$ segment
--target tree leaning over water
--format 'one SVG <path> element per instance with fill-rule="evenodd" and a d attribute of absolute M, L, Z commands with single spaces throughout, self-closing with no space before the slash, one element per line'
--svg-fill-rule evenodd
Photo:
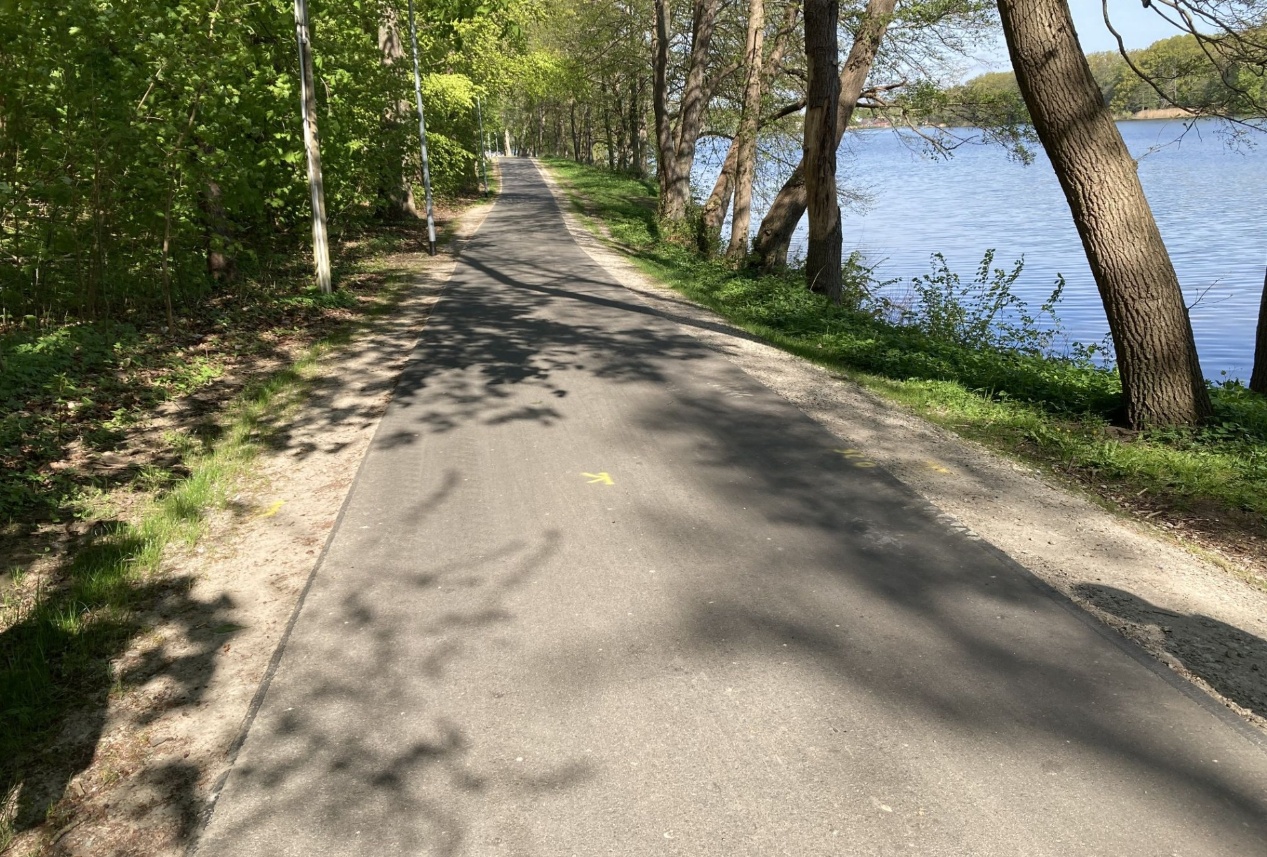
<path fill-rule="evenodd" d="M 1122 380 L 1126 421 L 1133 427 L 1196 425 L 1210 416 L 1212 409 L 1180 285 L 1138 177 L 1136 166 L 1115 125 L 1078 42 L 1066 0 L 999 0 L 998 6 L 1014 70 L 1036 130 L 1063 189 L 1106 310 Z"/>
<path fill-rule="evenodd" d="M 694 0 L 689 59 L 675 127 L 670 109 L 667 72 L 670 47 L 670 0 L 655 0 L 656 22 L 653 41 L 654 67 L 653 99 L 658 153 L 661 216 L 672 224 L 684 222 L 691 199 L 690 177 L 706 111 L 713 87 L 707 77 L 711 45 L 722 0 Z"/>
<path fill-rule="evenodd" d="M 839 101 L 835 121 L 835 143 L 838 148 L 847 129 L 872 68 L 896 6 L 896 0 L 868 0 L 856 32 L 853 45 L 844 63 L 837 89 Z M 797 165 L 781 189 L 762 220 L 753 243 L 753 261 L 760 268 L 768 270 L 785 265 L 792 237 L 807 208 L 807 194 L 804 162 Z"/>

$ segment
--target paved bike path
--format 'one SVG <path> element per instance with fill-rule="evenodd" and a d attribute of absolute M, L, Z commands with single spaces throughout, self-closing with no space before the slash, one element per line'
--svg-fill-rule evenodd
<path fill-rule="evenodd" d="M 576 245 L 532 162 L 506 159 L 503 194 L 462 257 L 385 414 L 270 685 L 196 852 L 202 857 L 237 855 L 684 855 L 1267 855 L 1267 754 L 1248 732 L 1084 619 L 994 550 L 958 529 L 867 459 L 618 285 Z"/>

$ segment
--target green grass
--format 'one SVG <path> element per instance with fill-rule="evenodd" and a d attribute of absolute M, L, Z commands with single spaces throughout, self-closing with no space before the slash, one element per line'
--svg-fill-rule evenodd
<path fill-rule="evenodd" d="M 971 346 L 935 338 L 915 329 L 888 324 L 864 313 L 838 308 L 806 290 L 798 271 L 762 276 L 715 261 L 702 260 L 692 250 L 660 238 L 655 216 L 654 183 L 554 159 L 548 164 L 570 189 L 577 211 L 601 223 L 619 247 L 649 274 L 747 330 L 784 349 L 841 372 L 866 387 L 958 433 L 1076 480 L 1108 498 L 1131 497 L 1134 504 L 1175 513 L 1209 516 L 1228 529 L 1263 534 L 1267 503 L 1267 399 L 1232 384 L 1212 389 L 1216 417 L 1212 424 L 1196 431 L 1125 432 L 1113 426 L 1119 414 L 1121 387 L 1117 374 L 1077 360 L 1056 359 L 999 348 Z"/>

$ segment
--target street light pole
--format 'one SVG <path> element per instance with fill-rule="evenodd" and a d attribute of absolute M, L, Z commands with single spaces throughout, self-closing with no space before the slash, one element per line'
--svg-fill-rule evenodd
<path fill-rule="evenodd" d="M 419 63 L 413 0 L 409 0 L 408 8 L 413 56 L 416 101 L 419 119 L 421 155 L 424 185 L 426 216 L 428 229 L 429 255 L 436 256 L 436 242 L 426 134 L 424 112 L 421 89 Z"/>
<path fill-rule="evenodd" d="M 312 206 L 314 256 L 318 286 L 321 292 L 328 294 L 332 292 L 331 269 L 328 245 L 322 174 L 317 128 L 316 105 L 309 33 L 309 20 L 306 0 L 295 0 L 295 16 L 300 68 L 301 96 L 301 109 Z"/>
<path fill-rule="evenodd" d="M 486 151 L 480 98 L 476 97 L 477 119 L 479 127 L 480 149 L 480 163 L 483 177 L 484 191 L 485 196 L 489 195 L 490 188 L 488 180 L 486 160 Z"/>

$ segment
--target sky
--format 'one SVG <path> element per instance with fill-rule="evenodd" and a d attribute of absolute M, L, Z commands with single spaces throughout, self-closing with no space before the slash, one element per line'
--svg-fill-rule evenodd
<path fill-rule="evenodd" d="M 1108 0 L 1109 12 L 1115 27 L 1121 34 L 1128 49 L 1144 48 L 1160 39 L 1176 35 L 1178 31 L 1152 11 L 1143 7 L 1142 0 Z M 1084 52 L 1089 53 L 1118 50 L 1116 40 L 1104 24 L 1101 0 L 1068 0 L 1077 33 Z M 980 65 L 969 72 L 969 76 L 988 70 L 1003 70 L 1010 68 L 1005 45 L 1000 34 L 995 49 L 984 52 L 980 59 Z"/>
<path fill-rule="evenodd" d="M 1150 9 L 1144 9 L 1141 0 L 1109 0 L 1109 13 L 1115 27 L 1121 34 L 1128 49 L 1143 48 L 1160 39 L 1176 35 L 1178 31 Z M 1118 50 L 1116 41 L 1105 25 L 1100 0 L 1069 0 L 1076 30 L 1085 53 Z"/>

